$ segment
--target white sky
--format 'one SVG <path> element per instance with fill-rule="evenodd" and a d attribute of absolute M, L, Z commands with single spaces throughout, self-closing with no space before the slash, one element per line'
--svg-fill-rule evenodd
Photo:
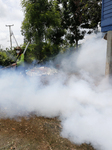
<path fill-rule="evenodd" d="M 10 25 L 14 24 L 15 25 L 11 27 L 11 28 L 18 43 L 18 45 L 24 44 L 23 43 L 23 36 L 21 34 L 21 27 L 24 16 L 24 14 L 22 10 L 22 7 L 20 3 L 21 3 L 21 0 L 0 0 L 0 46 L 4 49 L 6 47 L 10 47 L 10 40 L 9 31 L 9 27 L 6 27 L 6 25 Z M 16 46 L 16 43 L 12 35 L 12 46 Z"/>

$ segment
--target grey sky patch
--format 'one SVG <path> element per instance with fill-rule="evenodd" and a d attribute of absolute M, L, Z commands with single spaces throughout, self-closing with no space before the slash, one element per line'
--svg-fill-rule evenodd
<path fill-rule="evenodd" d="M 23 14 L 22 9 L 20 3 L 22 1 L 18 0 L 17 1 L 13 0 L 0 0 L 0 32 L 2 35 L 2 37 L 0 37 L 0 46 L 1 44 L 4 49 L 7 47 L 10 47 L 9 38 L 9 30 L 7 26 L 6 28 L 6 25 L 10 25 L 14 24 L 14 27 L 13 25 L 12 30 L 16 38 L 16 41 L 17 39 L 19 45 L 23 44 L 23 35 L 22 37 L 20 30 L 21 32 L 21 27 L 23 19 Z M 16 46 L 16 43 L 13 42 L 13 46 Z M 4 34 L 4 38 L 3 36 Z"/>
<path fill-rule="evenodd" d="M 0 0 L 0 18 L 3 18 L 7 16 L 8 12 L 7 10 L 8 10 L 7 6 L 1 1 L 3 0 Z"/>

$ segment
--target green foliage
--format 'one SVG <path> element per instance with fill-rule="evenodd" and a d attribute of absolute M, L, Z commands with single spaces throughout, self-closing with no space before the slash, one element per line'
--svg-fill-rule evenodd
<path fill-rule="evenodd" d="M 62 10 L 61 8 L 62 16 L 62 24 L 63 28 L 64 28 L 68 31 L 65 37 L 68 41 L 70 45 L 71 46 L 75 45 L 78 46 L 78 41 L 83 39 L 86 32 L 85 28 L 86 29 L 93 29 L 93 30 L 98 27 L 98 23 L 100 22 L 101 16 L 101 0 L 100 1 L 96 0 L 71 0 L 67 1 L 63 0 L 60 0 L 60 2 L 62 5 Z M 91 31 L 87 32 L 90 33 L 90 32 Z"/>
<path fill-rule="evenodd" d="M 14 52 L 9 50 L 10 51 L 6 51 L 2 50 L 0 52 L 0 66 L 7 66 L 13 63 L 14 62 L 15 62 L 16 57 L 14 57 Z"/>
<path fill-rule="evenodd" d="M 67 32 L 61 27 L 60 28 L 57 26 L 53 28 L 54 27 L 52 27 L 47 30 L 47 34 L 45 35 L 47 35 L 47 39 L 52 43 L 55 45 L 61 45 L 62 42 L 63 44 L 63 38 L 62 40 L 63 35 Z"/>
<path fill-rule="evenodd" d="M 52 1 L 42 0 L 35 1 L 29 0 L 23 0 L 22 2 L 22 6 L 24 9 L 25 13 L 25 17 L 23 21 L 21 29 L 22 33 L 22 36 L 23 34 L 25 38 L 25 42 L 30 41 L 33 46 L 32 52 L 34 53 L 37 59 L 41 61 L 43 59 L 46 57 L 46 53 L 44 57 L 43 50 L 43 45 L 45 48 L 45 44 L 50 41 L 53 42 L 54 42 L 53 39 L 54 38 L 50 39 L 52 35 L 50 34 L 53 34 L 50 32 L 52 28 L 52 32 L 57 25 L 57 28 L 60 27 L 60 16 L 59 11 L 56 10 L 58 9 L 56 1 Z M 60 36 L 56 42 L 58 44 L 61 42 L 59 38 L 60 38 Z M 55 35 L 57 33 L 54 33 L 54 37 Z M 59 29 L 58 32 L 59 34 Z M 56 43 L 52 43 L 54 44 Z"/>
<path fill-rule="evenodd" d="M 51 1 L 45 0 L 22 0 L 22 6 L 24 10 L 25 17 L 22 23 L 21 30 L 22 34 L 24 37 L 24 41 L 26 44 L 29 40 L 31 43 L 25 55 L 26 55 L 27 60 L 25 61 L 30 62 L 34 59 L 38 59 L 39 61 L 43 61 L 50 58 L 55 56 L 56 55 L 61 51 L 65 51 L 65 47 L 78 47 L 78 42 L 84 38 L 86 32 L 85 28 L 87 29 L 91 29 L 95 30 L 95 28 L 97 28 L 101 18 L 101 0 L 67 0 L 69 1 L 63 0 L 49 0 Z M 87 32 L 89 35 L 92 31 L 91 30 Z"/>
<path fill-rule="evenodd" d="M 60 52 L 65 52 L 67 48 L 72 47 L 78 47 L 78 42 L 84 38 L 86 31 L 85 29 L 90 29 L 87 34 L 91 34 L 92 30 L 94 31 L 98 26 L 98 24 L 101 20 L 101 0 L 67 0 L 69 1 L 63 0 L 22 0 L 21 2 L 23 10 L 24 10 L 24 19 L 22 23 L 21 30 L 21 32 L 24 37 L 24 45 L 21 46 L 24 51 L 27 42 L 30 41 L 30 45 L 29 45 L 25 54 L 25 62 L 30 63 L 34 60 L 36 59 L 40 61 L 40 62 L 48 60 L 53 58 Z M 17 57 L 15 52 L 14 49 L 12 51 L 8 49 L 5 50 L 7 51 L 0 51 L 0 65 L 5 66 L 9 65 L 16 61 L 16 57 Z"/>
<path fill-rule="evenodd" d="M 59 46 L 54 44 L 52 46 L 51 43 L 45 43 L 42 50 L 44 57 L 43 61 L 44 59 L 44 61 L 47 60 L 54 58 L 59 52 L 60 50 Z"/>
<path fill-rule="evenodd" d="M 50 27 L 51 25 L 55 26 L 60 23 L 59 19 L 59 15 L 57 11 L 55 9 L 55 5 L 54 7 L 52 2 L 47 3 L 49 2 L 46 0 L 30 1 L 32 0 L 23 0 L 22 2 L 22 6 L 25 10 L 25 17 L 23 22 L 22 25 L 21 30 L 22 28 L 22 34 L 25 36 L 26 40 L 30 40 L 32 42 L 37 44 L 39 42 L 43 42 L 41 41 L 45 40 L 45 36 L 46 28 Z"/>
<path fill-rule="evenodd" d="M 103 1 L 99 0 L 90 0 L 92 1 L 87 1 L 85 6 L 84 4 L 83 7 L 83 13 L 86 15 L 84 15 L 87 20 L 87 22 L 86 23 L 82 23 L 84 24 L 80 26 L 84 28 L 89 28 L 94 30 L 94 29 L 98 27 L 98 24 L 101 20 L 101 7 L 102 3 L 101 2 Z"/>

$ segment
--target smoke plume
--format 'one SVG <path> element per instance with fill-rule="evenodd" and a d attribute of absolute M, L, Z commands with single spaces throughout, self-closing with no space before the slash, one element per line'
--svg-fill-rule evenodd
<path fill-rule="evenodd" d="M 99 150 L 112 150 L 112 141 L 111 143 L 112 135 L 111 131 L 112 123 L 112 85 L 105 76 L 106 50 L 106 41 L 99 35 L 95 35 L 84 42 L 78 51 L 70 51 L 63 55 L 59 55 L 55 61 L 55 63 L 59 65 L 59 69 L 57 74 L 43 78 L 38 76 L 34 77 L 25 77 L 21 75 L 14 71 L 7 70 L 1 71 L 0 76 L 0 118 L 14 118 L 17 116 L 21 116 L 28 115 L 33 112 L 38 116 L 51 117 L 60 117 L 62 127 L 61 136 L 67 138 L 74 143 L 79 144 L 84 143 L 91 143 L 93 147 Z"/>

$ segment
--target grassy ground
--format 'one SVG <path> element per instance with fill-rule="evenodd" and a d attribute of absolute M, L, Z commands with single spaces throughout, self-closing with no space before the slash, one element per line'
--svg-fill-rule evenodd
<path fill-rule="evenodd" d="M 48 118 L 39 117 L 33 116 L 28 117 L 30 118 L 24 118 L 26 117 L 15 119 L 0 119 L 0 150 L 42 150 L 94 150 L 91 145 L 83 144 L 79 146 L 72 143 L 67 139 L 61 137 L 60 134 L 61 129 L 60 122 L 57 118 L 50 119 Z"/>

